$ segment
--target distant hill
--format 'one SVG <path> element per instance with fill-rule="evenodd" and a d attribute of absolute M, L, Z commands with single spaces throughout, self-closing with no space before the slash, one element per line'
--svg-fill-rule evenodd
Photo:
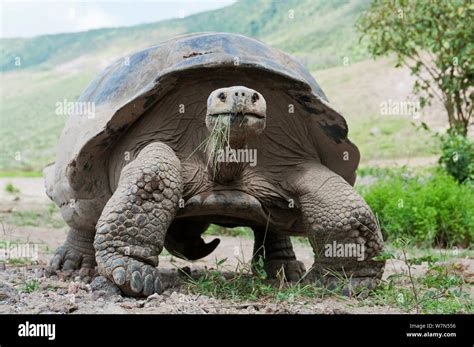
<path fill-rule="evenodd" d="M 116 51 L 119 47 L 126 53 L 144 48 L 179 34 L 207 31 L 219 31 L 239 33 L 257 38 L 271 45 L 300 57 L 306 65 L 312 68 L 317 68 L 338 65 L 346 55 L 352 62 L 367 57 L 364 48 L 359 45 L 353 27 L 354 22 L 359 14 L 368 5 L 369 0 L 241 0 L 230 6 L 216 10 L 197 14 L 180 19 L 167 20 L 154 23 L 130 27 L 94 30 L 84 32 L 41 36 L 30 38 L 0 39 L 0 71 L 11 71 L 19 68 L 15 64 L 15 57 L 21 57 L 21 68 L 48 68 L 74 59 L 82 55 L 108 51 Z"/>
<path fill-rule="evenodd" d="M 187 17 L 125 28 L 103 29 L 77 33 L 49 35 L 25 39 L 0 39 L 0 171 L 12 170 L 37 171 L 55 159 L 57 142 L 67 117 L 55 114 L 56 102 L 76 100 L 101 69 L 117 59 L 174 36 L 191 32 L 214 31 L 235 32 L 255 37 L 271 45 L 297 56 L 313 73 L 328 97 L 343 113 L 349 124 L 349 136 L 361 149 L 363 160 L 397 158 L 411 156 L 425 156 L 431 153 L 433 145 L 426 142 L 428 136 L 416 132 L 407 118 L 380 116 L 380 103 L 389 99 L 401 99 L 411 95 L 411 82 L 408 71 L 393 69 L 391 63 L 384 61 L 359 61 L 368 57 L 364 46 L 358 43 L 358 36 L 353 26 L 356 19 L 368 4 L 369 0 L 265 0 L 261 1 L 241 0 L 228 7 Z M 429 116 L 444 120 L 444 115 L 440 115 L 439 109 L 433 109 Z M 14 64 L 17 56 L 21 57 L 21 67 Z M 371 135 L 371 128 L 378 135 Z M 348 64 L 342 64 L 346 56 Z"/>

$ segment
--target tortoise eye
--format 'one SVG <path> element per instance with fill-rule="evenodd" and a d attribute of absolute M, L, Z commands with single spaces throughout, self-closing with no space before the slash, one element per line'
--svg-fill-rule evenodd
<path fill-rule="evenodd" d="M 259 95 L 256 93 L 255 92 L 252 96 L 252 103 L 255 103 L 258 99 L 259 101 Z"/>
<path fill-rule="evenodd" d="M 221 93 L 219 93 L 218 97 L 223 103 L 226 99 L 226 96 L 222 91 Z"/>

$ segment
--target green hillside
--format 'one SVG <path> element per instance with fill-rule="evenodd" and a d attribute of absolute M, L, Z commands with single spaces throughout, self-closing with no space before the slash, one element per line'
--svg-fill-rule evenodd
<path fill-rule="evenodd" d="M 104 29 L 78 33 L 42 36 L 28 39 L 5 39 L 0 41 L 0 171 L 14 170 L 37 171 L 54 160 L 57 142 L 66 118 L 55 114 L 55 104 L 65 99 L 74 100 L 79 96 L 96 74 L 114 60 L 179 34 L 204 31 L 219 31 L 234 32 L 256 37 L 271 45 L 298 56 L 307 67 L 315 73 L 315 77 L 335 105 L 342 110 L 349 124 L 351 137 L 361 148 L 364 161 L 380 158 L 382 148 L 384 158 L 430 155 L 433 145 L 426 145 L 426 136 L 417 134 L 408 119 L 379 117 L 379 105 L 383 100 L 407 97 L 408 92 L 394 95 L 393 83 L 404 83 L 409 91 L 411 82 L 408 73 L 391 68 L 391 64 L 376 62 L 354 63 L 368 56 L 363 46 L 358 43 L 358 36 L 353 27 L 354 22 L 370 0 L 286 0 L 265 0 L 261 1 L 241 0 L 228 7 L 187 17 L 127 28 Z M 373 127 L 379 128 L 380 135 L 371 136 L 368 131 Z M 17 56 L 21 57 L 21 66 L 15 66 L 14 61 Z M 396 145 L 401 135 L 404 139 L 405 146 Z M 377 78 L 393 74 L 392 80 Z M 349 65 L 342 65 L 344 56 L 348 58 Z M 417 151 L 408 153 L 408 148 Z"/>
<path fill-rule="evenodd" d="M 125 48 L 125 52 L 137 50 L 157 43 L 175 35 L 194 32 L 211 31 L 235 32 L 258 38 L 271 45 L 301 57 L 310 67 L 315 68 L 336 65 L 346 56 L 353 60 L 358 60 L 367 56 L 357 42 L 357 38 L 353 30 L 353 23 L 360 11 L 368 4 L 368 0 L 265 0 L 261 1 L 241 0 L 230 6 L 220 9 L 189 16 L 182 19 L 167 20 L 156 23 L 123 28 L 93 30 L 87 32 L 40 36 L 33 38 L 5 39 L 0 40 L 0 71 L 11 71 L 19 68 L 15 63 L 15 58 L 21 57 L 21 68 L 41 67 L 48 68 L 68 61 L 85 54 L 91 54 L 98 51 L 114 50 L 118 47 Z"/>

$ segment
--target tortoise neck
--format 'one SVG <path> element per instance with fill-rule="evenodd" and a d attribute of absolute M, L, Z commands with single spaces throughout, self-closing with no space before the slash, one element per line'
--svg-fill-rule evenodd
<path fill-rule="evenodd" d="M 255 156 L 251 150 L 247 148 L 247 144 L 245 140 L 238 139 L 240 141 L 230 141 L 230 144 L 226 144 L 223 148 L 217 148 L 212 144 L 208 146 L 207 155 L 208 160 L 207 167 L 211 179 L 216 182 L 221 184 L 225 184 L 239 179 L 247 167 L 255 161 Z"/>

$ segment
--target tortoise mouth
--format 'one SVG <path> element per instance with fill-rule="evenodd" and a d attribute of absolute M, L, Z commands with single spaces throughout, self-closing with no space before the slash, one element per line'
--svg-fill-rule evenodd
<path fill-rule="evenodd" d="M 267 117 L 266 116 L 261 114 L 249 112 L 250 113 L 234 113 L 228 112 L 230 113 L 220 113 L 210 114 L 206 116 L 215 118 L 222 117 L 226 117 L 240 119 L 238 118 L 242 119 L 246 117 L 252 117 L 260 119 L 264 119 Z"/>
<path fill-rule="evenodd" d="M 223 131 L 227 128 L 232 138 L 238 135 L 247 136 L 261 133 L 265 127 L 266 121 L 266 116 L 259 113 L 245 113 L 225 112 L 223 113 L 216 113 L 207 115 L 205 123 L 209 131 L 214 132 L 217 128 Z"/>

